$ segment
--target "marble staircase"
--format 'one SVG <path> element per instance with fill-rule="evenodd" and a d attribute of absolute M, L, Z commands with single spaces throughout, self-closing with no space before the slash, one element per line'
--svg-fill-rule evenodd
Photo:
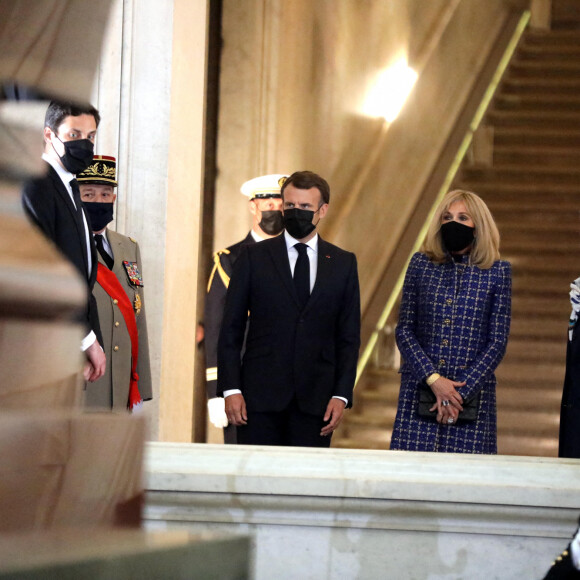
<path fill-rule="evenodd" d="M 575 30 L 526 31 L 482 125 L 493 140 L 493 159 L 482 160 L 467 156 L 452 187 L 478 192 L 488 204 L 497 222 L 502 237 L 501 256 L 513 264 L 512 328 L 506 357 L 498 369 L 498 449 L 502 454 L 557 456 L 559 412 L 565 362 L 567 321 L 569 314 L 569 283 L 580 275 L 580 265 L 576 257 L 580 244 L 580 33 Z M 337 434 L 332 446 L 388 449 L 397 402 L 399 379 L 395 370 L 372 368 L 365 372 L 356 391 L 356 405 Z"/>

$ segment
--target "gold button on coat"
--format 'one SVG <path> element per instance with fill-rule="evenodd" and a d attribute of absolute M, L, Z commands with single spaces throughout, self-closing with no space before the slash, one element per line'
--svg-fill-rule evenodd
<path fill-rule="evenodd" d="M 115 323 L 115 327 L 118 327 L 120 323 L 117 321 Z"/>
<path fill-rule="evenodd" d="M 450 305 L 454 302 L 453 301 L 451 298 L 448 298 L 446 301 L 447 304 Z"/>
<path fill-rule="evenodd" d="M 114 299 L 113 302 L 113 304 L 116 304 L 114 305 L 118 304 L 118 300 L 116 299 Z"/>
<path fill-rule="evenodd" d="M 447 319 L 444 320 L 444 324 L 447 325 L 449 325 L 451 322 L 451 320 L 447 318 Z"/>
<path fill-rule="evenodd" d="M 119 346 L 114 346 L 114 349 L 112 350 L 117 351 L 119 350 Z"/>

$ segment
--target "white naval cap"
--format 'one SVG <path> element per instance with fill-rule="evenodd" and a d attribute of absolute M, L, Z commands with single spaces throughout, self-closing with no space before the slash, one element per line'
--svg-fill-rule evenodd
<path fill-rule="evenodd" d="M 287 176 L 282 174 L 270 174 L 251 179 L 243 184 L 241 188 L 241 193 L 249 198 L 249 200 L 264 198 L 277 198 L 281 197 L 281 188 Z"/>

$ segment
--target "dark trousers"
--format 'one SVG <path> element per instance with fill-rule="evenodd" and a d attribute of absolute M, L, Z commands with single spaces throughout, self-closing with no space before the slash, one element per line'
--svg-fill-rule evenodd
<path fill-rule="evenodd" d="M 235 425 L 230 424 L 223 429 L 224 435 L 224 444 L 237 444 L 237 429 Z"/>
<path fill-rule="evenodd" d="M 321 436 L 320 431 L 326 423 L 322 417 L 308 414 L 301 411 L 295 398 L 293 399 L 286 409 L 280 412 L 270 412 L 264 413 L 248 412 L 248 418 L 247 425 L 237 427 L 237 438 L 239 444 L 269 445 L 311 447 L 317 447 L 326 448 L 330 447 L 331 436 Z"/>

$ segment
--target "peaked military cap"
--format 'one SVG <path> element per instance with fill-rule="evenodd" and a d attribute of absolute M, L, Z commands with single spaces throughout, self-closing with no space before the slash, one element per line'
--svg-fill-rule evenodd
<path fill-rule="evenodd" d="M 93 162 L 82 172 L 76 175 L 77 182 L 80 184 L 96 184 L 117 186 L 116 175 L 116 161 L 115 157 L 102 155 L 95 155 L 93 158 Z"/>
<path fill-rule="evenodd" d="M 241 188 L 241 193 L 250 199 L 248 200 L 268 198 L 281 198 L 281 188 L 287 176 L 280 174 L 270 174 L 251 179 L 243 184 Z"/>

